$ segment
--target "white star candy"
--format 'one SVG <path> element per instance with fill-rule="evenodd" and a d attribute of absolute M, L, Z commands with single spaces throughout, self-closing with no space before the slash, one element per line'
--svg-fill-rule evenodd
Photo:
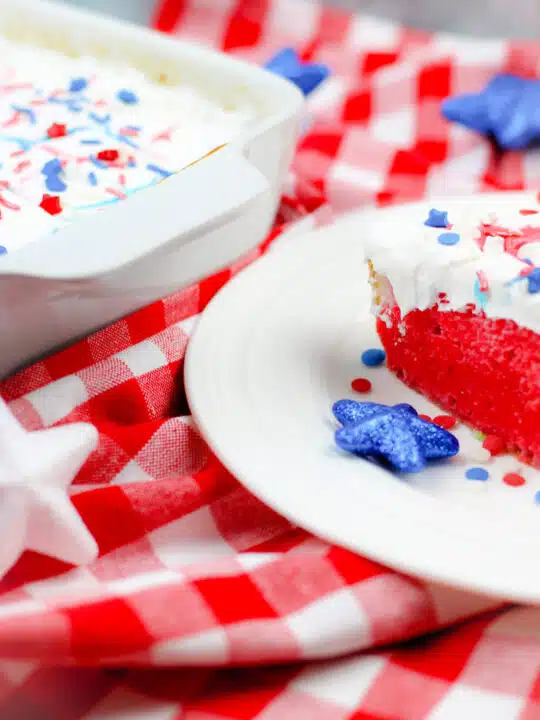
<path fill-rule="evenodd" d="M 0 544 L 0 578 L 16 562 L 26 548 L 78 565 L 92 561 L 98 554 L 97 544 L 70 500 L 68 494 L 69 485 L 91 452 L 97 447 L 98 432 L 91 424 L 79 423 L 33 432 L 26 431 L 13 415 L 4 401 L 0 397 L 0 525 L 3 540 Z"/>

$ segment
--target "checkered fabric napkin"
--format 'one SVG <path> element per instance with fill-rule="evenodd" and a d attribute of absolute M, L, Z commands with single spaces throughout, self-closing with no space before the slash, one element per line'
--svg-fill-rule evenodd
<path fill-rule="evenodd" d="M 438 104 L 447 94 L 477 89 L 496 69 L 537 73 L 540 46 L 463 39 L 406 30 L 389 23 L 288 0 L 166 0 L 156 12 L 156 27 L 261 62 L 286 44 L 296 46 L 306 58 L 330 64 L 334 75 L 311 101 L 312 125 L 300 145 L 274 233 L 260 249 L 230 268 L 145 309 L 1 383 L 0 390 L 19 419 L 31 430 L 84 419 L 100 430 L 100 446 L 81 471 L 73 488 L 75 505 L 100 544 L 100 558 L 89 567 L 76 568 L 27 552 L 0 585 L 0 718 L 30 720 L 133 718 L 204 720 L 331 720 L 389 718 L 420 720 L 540 718 L 540 610 L 498 606 L 490 600 L 411 579 L 313 537 L 272 512 L 243 489 L 211 453 L 189 418 L 182 377 L 186 346 L 199 314 L 223 284 L 285 231 L 323 219 L 329 212 L 435 194 L 533 186 L 540 175 L 540 163 L 534 153 L 497 155 L 485 141 L 442 120 Z"/>

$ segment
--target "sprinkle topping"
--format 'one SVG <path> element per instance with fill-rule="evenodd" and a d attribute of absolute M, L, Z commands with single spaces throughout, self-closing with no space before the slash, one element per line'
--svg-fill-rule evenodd
<path fill-rule="evenodd" d="M 99 161 L 106 162 L 115 162 L 119 157 L 119 151 L 115 149 L 106 149 L 97 153 L 97 157 Z"/>
<path fill-rule="evenodd" d="M 466 471 L 465 475 L 468 480 L 479 481 L 486 481 L 489 479 L 489 475 L 488 471 L 484 468 L 480 467 L 471 467 Z"/>
<path fill-rule="evenodd" d="M 452 232 L 447 232 L 445 233 L 441 233 L 438 237 L 438 241 L 441 245 L 448 246 L 454 246 L 460 242 L 460 237 L 458 233 Z"/>
<path fill-rule="evenodd" d="M 48 137 L 52 139 L 67 136 L 67 128 L 65 124 L 53 123 L 47 130 Z"/>
<path fill-rule="evenodd" d="M 526 278 L 528 286 L 528 291 L 531 295 L 540 292 L 540 267 L 535 268 L 527 274 Z"/>
<path fill-rule="evenodd" d="M 76 77 L 71 80 L 69 87 L 69 91 L 74 93 L 79 92 L 87 88 L 88 84 L 88 80 L 83 77 Z"/>
<path fill-rule="evenodd" d="M 117 98 L 122 102 L 129 105 L 138 103 L 138 99 L 137 95 L 133 91 L 126 89 L 121 89 L 117 94 Z"/>
<path fill-rule="evenodd" d="M 424 223 L 427 226 L 437 228 L 446 228 L 448 225 L 448 214 L 446 211 L 442 211 L 435 209 L 430 209 L 429 212 L 428 217 Z"/>
<path fill-rule="evenodd" d="M 56 215 L 61 213 L 62 209 L 59 197 L 46 194 L 44 194 L 40 203 L 40 207 L 44 210 L 51 215 Z"/>
<path fill-rule="evenodd" d="M 363 364 L 369 367 L 375 367 L 379 366 L 383 364 L 386 358 L 386 353 L 381 349 L 375 348 L 371 348 L 364 351 L 361 357 Z"/>
<path fill-rule="evenodd" d="M 355 378 L 351 383 L 351 387 L 355 392 L 362 393 L 366 393 L 371 391 L 372 385 L 368 379 L 364 378 Z"/>

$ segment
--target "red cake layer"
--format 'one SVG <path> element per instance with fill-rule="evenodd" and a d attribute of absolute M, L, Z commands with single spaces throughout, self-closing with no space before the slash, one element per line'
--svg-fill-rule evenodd
<path fill-rule="evenodd" d="M 527 462 L 540 466 L 540 336 L 531 330 L 517 325 L 514 321 L 488 318 L 469 310 L 463 312 L 440 311 L 437 307 L 409 312 L 402 321 L 399 308 L 395 306 L 391 309 L 385 308 L 385 317 L 392 319 L 390 328 L 380 317 L 377 322 L 377 329 L 387 355 L 388 367 L 410 387 L 422 393 L 455 417 L 484 433 L 500 437 L 510 450 L 519 452 Z"/>

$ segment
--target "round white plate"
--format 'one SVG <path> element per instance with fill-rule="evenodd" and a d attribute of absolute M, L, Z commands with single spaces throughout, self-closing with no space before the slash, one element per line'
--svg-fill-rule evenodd
<path fill-rule="evenodd" d="M 455 430 L 463 448 L 456 458 L 415 475 L 398 476 L 372 463 L 337 451 L 333 439 L 335 424 L 330 409 L 335 400 L 351 397 L 390 404 L 407 402 L 433 417 L 441 411 L 402 384 L 384 367 L 372 369 L 362 366 L 361 352 L 368 347 L 380 347 L 369 310 L 368 288 L 361 244 L 362 228 L 392 212 L 398 228 L 410 205 L 387 210 L 360 213 L 321 230 L 283 239 L 266 257 L 244 271 L 220 292 L 203 314 L 187 352 L 186 379 L 189 402 L 197 424 L 219 458 L 248 489 L 276 511 L 315 534 L 406 573 L 497 596 L 525 602 L 540 602 L 540 507 L 534 497 L 540 489 L 540 473 L 519 463 L 513 456 L 502 456 L 483 463 L 491 476 L 486 482 L 466 480 L 466 468 L 481 465 L 481 444 L 472 431 L 460 425 Z M 349 390 L 352 378 L 369 377 L 374 388 L 369 395 L 358 395 Z M 505 472 L 521 471 L 527 482 L 521 487 L 510 487 L 502 481 Z"/>

